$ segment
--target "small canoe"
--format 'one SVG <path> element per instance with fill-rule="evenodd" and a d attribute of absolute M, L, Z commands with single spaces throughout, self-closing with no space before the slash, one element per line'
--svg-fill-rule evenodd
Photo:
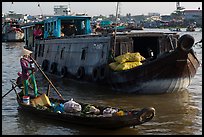
<path fill-rule="evenodd" d="M 32 105 L 32 100 L 36 97 L 32 96 L 28 96 L 30 97 L 30 101 L 31 103 L 26 104 L 21 93 L 17 93 L 17 101 L 19 105 L 19 110 L 25 112 L 26 112 L 43 117 L 48 119 L 55 120 L 68 123 L 69 124 L 71 123 L 93 127 L 105 129 L 116 129 L 126 127 L 130 127 L 138 125 L 140 125 L 151 120 L 155 115 L 155 109 L 152 107 L 146 107 L 148 108 L 126 110 L 118 108 L 116 108 L 108 106 L 99 106 L 86 103 L 82 103 L 76 102 L 81 105 L 81 111 L 79 112 L 65 112 L 56 111 L 54 110 L 53 105 L 47 106 L 43 106 L 39 107 Z M 48 98 L 52 105 L 53 104 L 63 104 L 67 102 L 69 100 L 64 100 L 53 98 Z M 85 112 L 84 109 L 91 105 L 100 110 L 97 114 L 93 112 Z M 111 114 L 104 114 L 104 110 L 108 108 L 112 108 L 110 109 L 115 110 L 117 111 Z"/>

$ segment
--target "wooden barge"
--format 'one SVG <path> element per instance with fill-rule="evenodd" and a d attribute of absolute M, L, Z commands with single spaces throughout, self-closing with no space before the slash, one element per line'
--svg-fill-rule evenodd
<path fill-rule="evenodd" d="M 91 82 L 95 84 L 102 84 L 111 88 L 115 91 L 124 92 L 143 94 L 155 94 L 180 91 L 180 90 L 188 87 L 192 79 L 195 75 L 200 64 L 192 47 L 194 44 L 194 38 L 191 36 L 186 34 L 181 36 L 177 33 L 173 32 L 168 33 L 162 32 L 145 31 L 129 32 L 122 32 L 99 34 L 92 33 L 92 29 L 90 25 L 90 17 L 84 16 L 55 16 L 40 22 L 36 23 L 32 25 L 28 25 L 23 27 L 25 34 L 26 48 L 33 51 L 33 56 L 46 72 L 61 76 L 63 78 L 75 79 L 75 80 Z M 119 71 L 115 71 L 110 68 L 109 64 L 115 61 L 115 58 L 126 53 L 135 53 L 138 52 L 146 59 L 142 61 L 142 65 L 130 69 Z M 75 33 L 68 36 L 61 36 L 61 26 L 67 24 L 75 27 Z M 34 39 L 32 31 L 35 25 L 41 25 L 43 29 L 44 34 L 42 39 Z"/>

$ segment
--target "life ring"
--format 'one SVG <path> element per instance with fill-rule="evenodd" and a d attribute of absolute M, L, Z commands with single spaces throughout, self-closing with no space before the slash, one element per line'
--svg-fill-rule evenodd
<path fill-rule="evenodd" d="M 42 64 L 42 69 L 43 71 L 47 71 L 48 70 L 49 62 L 48 60 L 44 60 Z"/>
<path fill-rule="evenodd" d="M 61 72 L 61 77 L 66 77 L 67 75 L 67 67 L 65 65 L 64 67 L 62 67 L 61 71 L 60 74 Z"/>
<path fill-rule="evenodd" d="M 194 43 L 194 39 L 191 35 L 187 34 L 186 34 L 184 35 L 183 35 L 179 38 L 178 43 L 178 49 L 179 47 L 182 51 L 189 52 L 190 51 Z"/>
<path fill-rule="evenodd" d="M 99 67 L 97 67 L 93 69 L 92 74 L 92 79 L 95 83 L 96 82 L 99 80 Z"/>
<path fill-rule="evenodd" d="M 53 75 L 54 74 L 57 72 L 57 63 L 55 62 L 54 61 L 51 65 L 50 71 Z"/>
<path fill-rule="evenodd" d="M 84 67 L 79 67 L 77 71 L 76 78 L 78 79 L 82 79 L 85 75 L 85 71 Z"/>

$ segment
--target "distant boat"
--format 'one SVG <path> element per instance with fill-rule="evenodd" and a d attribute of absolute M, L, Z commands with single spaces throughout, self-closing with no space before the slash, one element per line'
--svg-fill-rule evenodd
<path fill-rule="evenodd" d="M 127 27 L 126 25 L 126 29 L 135 30 L 144 30 L 144 27 L 141 25 L 137 25 L 136 23 L 132 22 L 128 22 Z"/>
<path fill-rule="evenodd" d="M 188 27 L 187 25 L 186 31 L 190 31 L 191 32 L 195 31 L 195 26 L 191 25 L 189 25 Z"/>
<path fill-rule="evenodd" d="M 180 32 L 182 30 L 179 28 L 169 28 L 170 31 L 175 31 Z"/>
<path fill-rule="evenodd" d="M 10 20 L 6 20 L 3 22 L 2 29 L 2 41 L 5 42 L 20 42 L 24 41 L 24 33 L 22 29 L 21 28 L 20 24 L 18 23 L 19 22 L 13 19 L 8 19 Z"/>

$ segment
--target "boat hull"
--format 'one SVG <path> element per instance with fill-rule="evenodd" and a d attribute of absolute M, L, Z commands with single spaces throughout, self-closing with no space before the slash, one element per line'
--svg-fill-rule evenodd
<path fill-rule="evenodd" d="M 198 68 L 200 64 L 192 50 L 188 53 L 181 52 L 177 50 L 173 53 L 171 53 L 156 60 L 148 63 L 148 62 L 142 65 L 132 69 L 120 72 L 114 72 L 110 73 L 109 82 L 114 90 L 121 92 L 137 93 L 142 94 L 154 94 L 167 93 L 180 91 L 183 89 L 187 88 L 190 84 L 192 79 L 195 75 Z"/>
<path fill-rule="evenodd" d="M 187 88 L 190 84 L 192 79 L 195 75 L 200 64 L 192 48 L 194 40 L 189 34 L 179 39 L 178 43 L 178 47 L 171 51 L 165 52 L 154 57 L 147 58 L 141 65 L 131 69 L 120 71 L 114 71 L 110 69 L 109 64 L 107 57 L 110 56 L 108 51 L 104 47 L 110 47 L 110 42 L 108 42 L 111 38 L 107 37 L 101 38 L 96 42 L 102 42 L 103 40 L 104 45 L 103 48 L 96 47 L 92 46 L 89 47 L 90 52 L 87 55 L 87 60 L 83 61 L 77 56 L 81 56 L 82 59 L 82 54 L 78 52 L 80 54 L 74 53 L 82 47 L 91 42 L 92 42 L 94 46 L 96 41 L 95 37 L 90 38 L 88 37 L 86 41 L 83 42 L 83 46 L 78 44 L 85 38 L 74 38 L 69 40 L 70 44 L 75 42 L 76 44 L 71 47 L 72 51 L 66 52 L 65 56 L 67 57 L 65 61 L 67 63 L 64 68 L 63 62 L 59 61 L 54 61 L 57 59 L 53 57 L 55 54 L 59 47 L 56 46 L 51 49 L 55 52 L 50 52 L 50 46 L 49 44 L 54 42 L 58 44 L 64 40 L 48 40 L 45 45 L 49 45 L 44 47 L 44 51 L 49 51 L 49 52 L 45 52 L 46 58 L 38 56 L 37 55 L 39 53 L 39 49 L 35 51 L 35 55 L 39 64 L 41 64 L 44 70 L 54 74 L 61 75 L 65 76 L 64 72 L 66 69 L 66 74 L 68 78 L 73 79 L 85 81 L 92 82 L 96 84 L 101 84 L 109 86 L 115 91 L 120 92 L 124 92 L 142 94 L 153 94 L 168 93 L 173 92 L 180 91 Z M 105 57 L 101 58 L 97 56 L 101 54 Z M 44 63 L 45 59 L 47 62 L 45 67 Z M 68 39 L 65 39 L 64 42 L 65 44 Z M 68 59 L 72 56 L 72 60 Z M 94 51 L 99 50 L 96 52 Z"/>
<path fill-rule="evenodd" d="M 50 37 L 44 37 L 44 39 L 34 40 L 34 43 L 27 38 L 27 47 L 33 50 L 33 56 L 40 65 L 42 65 L 42 69 L 47 72 L 52 74 L 80 81 L 85 81 L 112 87 L 115 91 L 136 93 L 153 94 L 173 92 L 186 88 L 190 83 L 192 78 L 195 74 L 199 66 L 199 62 L 196 57 L 192 47 L 194 43 L 194 38 L 188 34 L 184 34 L 180 38 L 178 33 L 146 31 L 136 31 L 132 32 L 122 33 L 92 34 L 85 33 L 84 35 L 78 34 L 66 37 L 58 37 L 58 35 Z M 131 69 L 126 70 L 122 69 L 124 71 L 112 71 L 109 64 L 117 62 L 118 64 L 125 62 L 118 62 L 115 59 L 119 56 L 124 55 L 127 53 L 138 53 L 147 60 L 139 63 L 141 65 Z M 32 30 L 32 26 L 29 29 L 30 32 Z M 54 18 L 52 22 L 56 22 Z"/>
<path fill-rule="evenodd" d="M 100 128 L 105 129 L 117 129 L 121 128 L 134 126 L 142 124 L 149 121 L 154 117 L 155 113 L 155 109 L 151 107 L 140 109 L 128 111 L 130 113 L 131 111 L 131 114 L 126 114 L 123 116 L 102 116 L 98 115 L 98 116 L 90 114 L 87 115 L 85 114 L 82 115 L 80 112 L 76 113 L 59 113 L 53 112 L 46 110 L 42 109 L 42 110 L 32 106 L 31 105 L 27 105 L 22 102 L 22 99 L 17 98 L 17 99 L 19 106 L 19 110 L 23 112 L 27 112 L 27 113 L 39 116 L 47 119 L 54 120 L 65 123 L 70 124 L 75 124 L 85 126 Z M 60 102 L 66 102 L 61 100 L 59 100 L 57 101 Z M 103 106 L 103 108 L 107 108 L 105 107 Z M 51 101 L 53 100 L 51 99 L 50 99 Z M 57 100 L 55 99 L 54 99 L 55 101 Z"/>
<path fill-rule="evenodd" d="M 3 35 L 2 40 L 4 42 L 23 42 L 24 40 L 24 33 L 19 31 L 16 32 L 12 31 L 14 32 L 10 32 Z"/>

